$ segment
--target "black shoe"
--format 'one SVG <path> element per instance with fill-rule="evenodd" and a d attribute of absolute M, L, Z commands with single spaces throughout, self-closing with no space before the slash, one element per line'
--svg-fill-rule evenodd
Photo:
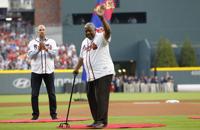
<path fill-rule="evenodd" d="M 38 116 L 34 116 L 30 119 L 32 120 L 36 120 L 40 117 Z"/>
<path fill-rule="evenodd" d="M 51 116 L 52 120 L 54 120 L 58 119 L 57 116 Z"/>
<path fill-rule="evenodd" d="M 97 129 L 101 129 L 106 127 L 108 125 L 103 123 L 102 123 L 98 123 L 94 125 L 93 128 Z"/>

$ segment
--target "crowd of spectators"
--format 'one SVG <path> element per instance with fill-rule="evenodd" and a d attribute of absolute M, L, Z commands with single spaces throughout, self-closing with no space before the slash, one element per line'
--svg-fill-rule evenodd
<path fill-rule="evenodd" d="M 0 70 L 11 70 L 15 69 L 20 70 L 25 70 L 30 69 L 30 60 L 27 56 L 27 52 L 28 48 L 27 47 L 30 40 L 32 39 L 33 35 L 22 31 L 16 32 L 18 31 L 10 29 L 10 27 L 2 25 L 0 25 Z M 74 44 L 61 44 L 63 45 L 58 45 L 58 54 L 55 60 L 55 68 L 58 69 L 69 69 L 74 68 L 74 67 L 77 62 L 78 58 L 75 46 Z"/>
<path fill-rule="evenodd" d="M 55 68 L 58 69 L 70 69 L 74 68 L 78 61 L 78 58 L 76 48 L 74 44 L 61 44 L 63 45 L 59 45 L 58 48 L 58 54 L 55 60 Z"/>

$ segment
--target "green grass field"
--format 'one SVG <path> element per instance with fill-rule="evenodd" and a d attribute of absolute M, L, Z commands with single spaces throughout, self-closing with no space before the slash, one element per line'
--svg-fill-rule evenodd
<path fill-rule="evenodd" d="M 142 123 L 146 122 L 151 123 L 159 123 L 168 125 L 166 127 L 150 128 L 142 128 L 145 130 L 199 130 L 200 128 L 200 120 L 196 120 L 188 119 L 188 116 L 184 115 L 183 115 L 178 116 L 124 116 L 110 116 L 109 118 L 109 122 L 116 123 Z M 132 93 L 128 94 L 116 93 L 112 93 L 111 96 L 110 100 L 113 101 L 118 101 L 151 100 L 166 100 L 170 99 L 187 100 L 196 100 L 200 102 L 200 94 L 198 93 L 158 93 L 152 94 L 136 93 L 138 94 Z M 0 123 L 0 130 L 54 130 L 58 129 L 55 127 L 60 124 L 58 122 L 56 123 Z M 30 119 L 31 117 L 31 106 L 21 106 L 7 107 L 3 106 L 5 107 L 0 107 L 0 120 L 11 119 Z M 30 95 L 0 95 L 0 103 L 30 103 Z M 69 99 L 69 94 L 57 94 L 57 101 L 62 102 L 68 101 Z M 40 98 L 39 97 L 40 102 L 48 102 L 48 100 L 47 95 L 41 93 Z M 49 111 L 49 110 L 47 105 L 40 105 L 40 109 L 41 113 Z M 90 121 L 74 122 L 69 123 L 71 124 L 87 124 L 91 123 L 91 119 Z M 58 105 L 58 109 L 61 110 L 65 110 L 67 106 L 65 105 Z M 84 107 L 85 104 L 79 104 L 81 105 L 72 106 L 72 110 L 73 108 L 74 107 Z M 75 94 L 74 93 L 73 98 L 79 98 L 80 94 Z M 86 98 L 84 93 L 83 95 L 82 93 L 82 97 Z M 51 118 L 48 116 L 46 116 L 46 118 Z"/>

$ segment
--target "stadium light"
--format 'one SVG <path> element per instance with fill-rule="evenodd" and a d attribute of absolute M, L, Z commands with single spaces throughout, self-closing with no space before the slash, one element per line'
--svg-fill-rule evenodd
<path fill-rule="evenodd" d="M 126 69 L 122 69 L 122 72 L 125 73 L 126 73 Z"/>
<path fill-rule="evenodd" d="M 118 69 L 118 72 L 121 73 L 122 72 L 121 69 Z"/>

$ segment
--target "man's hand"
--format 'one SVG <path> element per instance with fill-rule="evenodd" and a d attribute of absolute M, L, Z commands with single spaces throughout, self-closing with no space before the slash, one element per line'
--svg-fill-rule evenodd
<path fill-rule="evenodd" d="M 43 50 L 44 50 L 48 52 L 48 50 L 44 45 Z"/>
<path fill-rule="evenodd" d="M 73 73 L 74 75 L 78 75 L 80 67 L 83 65 L 83 58 L 79 58 L 78 62 L 75 68 L 74 69 Z"/>
<path fill-rule="evenodd" d="M 79 71 L 78 70 L 74 70 L 73 73 L 74 75 L 78 75 L 79 73 Z"/>
<path fill-rule="evenodd" d="M 96 13 L 98 17 L 99 15 L 99 18 L 103 18 L 105 10 L 106 10 L 106 8 L 104 4 L 97 6 L 94 10 Z"/>
<path fill-rule="evenodd" d="M 105 18 L 104 17 L 105 9 L 106 11 L 106 6 L 103 4 L 98 6 L 93 10 L 95 11 L 97 15 L 100 19 L 103 25 L 104 32 L 104 36 L 107 41 L 109 39 L 111 34 L 111 30 L 109 25 Z"/>
<path fill-rule="evenodd" d="M 39 51 L 43 50 L 48 51 L 48 50 L 45 46 L 45 44 L 41 42 L 39 45 Z"/>
<path fill-rule="evenodd" d="M 42 43 L 40 43 L 38 49 L 40 51 L 44 50 L 43 49 Z"/>

